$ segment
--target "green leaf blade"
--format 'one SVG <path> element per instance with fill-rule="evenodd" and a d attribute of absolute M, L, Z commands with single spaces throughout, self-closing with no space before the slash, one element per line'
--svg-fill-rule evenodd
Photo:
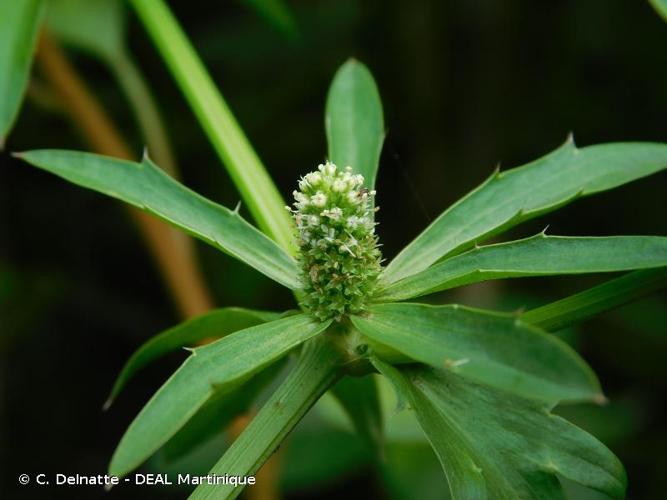
<path fill-rule="evenodd" d="M 204 339 L 216 339 L 239 330 L 277 319 L 280 314 L 233 307 L 229 307 L 209 312 L 168 329 L 150 339 L 137 349 L 125 364 L 115 382 L 105 406 L 106 410 L 137 372 L 153 361 L 167 354 L 185 346 L 191 347 Z"/>
<path fill-rule="evenodd" d="M 297 365 L 224 455 L 208 473 L 216 475 L 243 476 L 253 475 L 278 447 L 283 440 L 321 395 L 340 378 L 341 356 L 323 335 L 305 344 Z M 210 485 L 203 482 L 189 498 L 195 500 L 224 500 L 236 498 L 243 489 L 232 485 Z"/>
<path fill-rule="evenodd" d="M 553 499 L 564 498 L 557 474 L 617 499 L 624 499 L 627 479 L 623 466 L 610 450 L 592 436 L 561 418 L 550 413 L 548 408 L 540 404 L 474 383 L 452 373 L 421 367 L 409 367 L 401 370 L 402 384 L 409 391 L 415 412 L 431 442 L 450 442 L 461 443 L 461 447 L 475 463 L 484 476 L 487 492 L 492 498 Z M 453 489 L 453 499 L 462 500 L 467 497 L 459 495 Z"/>
<path fill-rule="evenodd" d="M 45 9 L 45 2 L 41 0 L 14 0 L 0 2 L 0 150 L 4 148 L 5 140 L 17 117 L 29 78 L 32 61 L 37 42 L 38 35 Z"/>
<path fill-rule="evenodd" d="M 614 143 L 591 146 L 579 149 L 569 140 L 565 145 L 553 152 L 525 166 L 494 174 L 484 183 L 446 210 L 393 260 L 384 271 L 382 281 L 387 285 L 425 269 L 441 259 L 472 247 L 477 243 L 502 232 L 524 221 L 557 209 L 581 197 L 607 190 L 663 170 L 667 167 L 667 145 L 655 143 Z"/>
<path fill-rule="evenodd" d="M 341 405 L 353 424 L 358 434 L 362 436 L 370 447 L 377 452 L 381 449 L 383 438 L 383 423 L 377 386 L 372 375 L 362 377 L 346 377 L 342 379 L 333 387 L 332 392 Z"/>
<path fill-rule="evenodd" d="M 554 302 L 528 311 L 521 316 L 522 320 L 532 324 L 547 331 L 556 331 L 587 319 L 663 288 L 667 287 L 667 268 L 636 271 Z"/>
<path fill-rule="evenodd" d="M 315 323 L 304 315 L 296 315 L 239 331 L 208 345 L 195 349 L 193 353 L 154 395 L 144 407 L 129 427 L 118 446 L 112 458 L 108 473 L 122 477 L 138 466 L 182 428 L 199 409 L 211 398 L 215 391 L 225 389 L 230 391 L 295 347 L 325 330 L 329 323 Z"/>
<path fill-rule="evenodd" d="M 154 215 L 242 261 L 290 289 L 299 289 L 297 264 L 279 246 L 243 219 L 238 214 L 197 194 L 170 177 L 146 158 L 141 164 L 83 152 L 59 150 L 34 150 L 17 156 L 34 166 L 55 174 L 77 185 L 91 189 L 123 201 Z"/>
<path fill-rule="evenodd" d="M 382 105 L 376 84 L 369 70 L 361 62 L 351 59 L 338 70 L 331 85 L 327 98 L 325 118 L 329 160 L 342 168 L 350 165 L 354 172 L 363 175 L 367 189 L 374 189 L 380 156 L 385 133 Z"/>
<path fill-rule="evenodd" d="M 372 306 L 367 317 L 353 316 L 351 321 L 370 342 L 375 355 L 391 363 L 422 362 L 440 369 L 447 369 L 486 384 L 526 397 L 554 404 L 560 401 L 604 401 L 597 377 L 576 352 L 560 340 L 518 320 L 512 316 L 456 306 L 432 306 L 420 304 L 398 303 Z"/>
<path fill-rule="evenodd" d="M 284 249 L 292 253 L 296 250 L 292 221 L 284 208 L 285 203 L 275 185 L 212 79 L 177 20 L 163 0 L 132 0 L 131 3 L 181 90 L 241 195 L 250 212 L 260 228 Z"/>
<path fill-rule="evenodd" d="M 377 301 L 393 301 L 402 300 L 490 279 L 573 274 L 616 272 L 667 266 L 667 237 L 651 236 L 579 237 L 547 236 L 543 233 L 533 237 L 511 242 L 479 247 L 441 262 L 425 270 L 396 282 L 378 293 Z"/>
<path fill-rule="evenodd" d="M 442 417 L 434 406 L 425 396 L 414 389 L 408 380 L 397 368 L 375 359 L 371 361 L 381 374 L 388 378 L 394 386 L 398 396 L 408 401 L 417 414 L 418 420 L 444 471 L 454 500 L 483 500 L 487 498 L 486 482 L 482 472 L 473 459 L 474 450 L 459 436 L 452 424 Z"/>

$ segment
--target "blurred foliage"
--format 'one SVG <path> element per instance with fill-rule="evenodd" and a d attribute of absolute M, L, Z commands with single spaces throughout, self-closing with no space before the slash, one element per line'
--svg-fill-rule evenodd
<path fill-rule="evenodd" d="M 554 148 L 572 130 L 579 145 L 618 140 L 666 140 L 667 120 L 667 27 L 647 3 L 606 0 L 548 2 L 472 0 L 416 1 L 293 0 L 289 4 L 300 36 L 287 37 L 238 3 L 191 1 L 172 5 L 283 194 L 293 191 L 295 179 L 321 161 L 326 153 L 321 111 L 331 74 L 349 55 L 367 62 L 381 88 L 388 134 L 378 182 L 379 230 L 386 255 L 391 256 L 447 206 L 487 176 L 499 161 L 509 168 Z M 102 470 L 129 420 L 184 357 L 180 352 L 144 372 L 107 415 L 100 408 L 121 365 L 141 342 L 177 321 L 163 286 L 126 215 L 117 204 L 19 164 L 3 153 L 0 163 L 0 498 L 14 498 L 18 473 L 97 473 Z M 666 489 L 667 393 L 667 298 L 664 292 L 617 310 L 566 333 L 599 375 L 612 402 L 606 407 L 576 406 L 558 411 L 603 440 L 622 459 L 629 473 L 629 498 L 662 498 Z M 379 469 L 351 433 L 315 412 L 302 422 L 285 448 L 283 484 L 291 498 L 410 498 L 400 487 L 408 480 L 420 483 L 425 500 L 443 480 L 435 458 L 407 426 L 407 445 L 388 444 Z M 148 78 L 181 164 L 185 184 L 227 206 L 234 206 L 239 197 L 137 21 L 128 18 L 128 47 Z M 511 231 L 510 237 L 528 236 L 550 224 L 550 232 L 576 235 L 667 234 L 664 197 L 667 177 L 664 173 L 574 205 Z M 211 249 L 197 245 L 205 273 L 218 304 L 279 310 L 293 306 L 293 299 L 267 279 Z M 600 282 L 597 278 L 583 276 L 483 283 L 440 296 L 435 300 L 511 310 L 543 304 Z M 10 151 L 39 147 L 85 147 L 65 119 L 28 100 L 7 143 Z M 144 144 L 121 91 L 98 62 L 72 52 L 72 57 L 138 152 Z M 171 489 L 119 488 L 109 493 L 79 488 L 51 490 L 51 498 L 180 498 L 183 493 Z M 38 489 L 25 488 L 20 498 L 43 498 Z M 498 297 L 511 293 L 517 299 L 500 305 Z M 325 446 L 341 452 L 330 456 L 318 451 Z M 219 454 L 224 438 L 209 445 Z M 576 490 L 572 498 L 593 498 Z M 389 424 L 388 436 L 401 437 Z"/>

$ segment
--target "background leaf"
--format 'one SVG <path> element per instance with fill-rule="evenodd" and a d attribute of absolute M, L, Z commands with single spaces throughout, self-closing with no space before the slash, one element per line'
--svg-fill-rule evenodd
<path fill-rule="evenodd" d="M 292 38 L 298 35 L 297 25 L 292 12 L 287 4 L 281 0 L 242 0 L 240 1 L 253 9 L 270 24 L 284 34 Z"/>
<path fill-rule="evenodd" d="M 370 307 L 368 317 L 352 316 L 352 323 L 371 341 L 371 346 L 376 356 L 392 363 L 414 360 L 440 368 L 444 368 L 487 384 L 527 397 L 549 402 L 603 399 L 598 381 L 592 371 L 575 351 L 558 339 L 522 322 L 511 316 L 455 306 L 433 306 L 406 303 L 377 305 Z M 397 357 L 393 352 L 385 353 L 384 345 L 402 354 Z"/>
<path fill-rule="evenodd" d="M 291 289 L 299 288 L 298 271 L 295 261 L 263 234 L 240 217 L 238 213 L 216 204 L 190 190 L 167 175 L 146 157 L 141 164 L 83 152 L 56 150 L 38 150 L 19 154 L 20 158 L 37 167 L 53 173 L 73 183 L 119 199 L 155 215 L 195 236 L 253 267 L 264 274 Z"/>
<path fill-rule="evenodd" d="M 116 0 L 50 0 L 46 22 L 50 30 L 61 40 L 67 44 L 75 46 L 90 53 L 96 57 L 109 61 L 122 57 L 125 51 L 124 41 L 125 31 L 125 19 L 123 2 Z"/>
<path fill-rule="evenodd" d="M 387 284 L 422 271 L 442 258 L 462 251 L 494 235 L 502 232 L 524 221 L 557 209 L 580 197 L 597 193 L 655 173 L 667 167 L 667 145 L 655 143 L 614 143 L 598 145 L 577 149 L 572 141 L 567 141 L 561 148 L 527 165 L 502 172 L 496 172 L 481 185 L 446 210 L 392 260 L 385 270 L 381 279 Z"/>
<path fill-rule="evenodd" d="M 369 70 L 357 60 L 349 59 L 337 72 L 330 87 L 326 103 L 325 126 L 327 135 L 329 160 L 341 168 L 351 166 L 354 172 L 362 174 L 365 179 L 365 186 L 370 189 L 374 189 L 380 155 L 385 134 L 382 105 L 377 87 Z"/>
<path fill-rule="evenodd" d="M 517 241 L 480 247 L 441 262 L 423 271 L 403 279 L 378 292 L 377 301 L 397 301 L 469 284 L 492 279 L 569 274 L 613 272 L 667 266 L 667 237 L 651 236 L 576 237 L 547 236 L 543 232 L 533 237 Z"/>
<path fill-rule="evenodd" d="M 32 60 L 44 11 L 44 2 L 40 0 L 5 0 L 0 3 L 0 149 L 3 149 L 6 138 L 17 116 L 25 91 L 28 82 Z"/>
<path fill-rule="evenodd" d="M 239 330 L 277 319 L 280 314 L 233 307 L 229 307 L 209 312 L 175 326 L 153 337 L 138 348 L 132 356 L 128 359 L 115 382 L 105 406 L 107 409 L 132 377 L 145 366 L 161 356 L 185 346 L 193 346 L 202 340 L 219 338 Z"/>
<path fill-rule="evenodd" d="M 649 2 L 662 17 L 667 23 L 667 0 L 649 0 Z"/>
<path fill-rule="evenodd" d="M 194 349 L 192 354 L 183 364 L 153 396 L 133 421 L 118 445 L 109 467 L 109 474 L 123 476 L 139 465 L 167 441 L 218 391 L 230 391 L 301 343 L 326 329 L 329 323 L 315 323 L 304 315 L 296 315 L 239 331 L 210 344 Z"/>
<path fill-rule="evenodd" d="M 370 448 L 377 451 L 381 450 L 383 438 L 382 418 L 377 388 L 374 377 L 370 376 L 358 377 L 348 377 L 342 379 L 332 388 L 332 392 L 352 422 L 357 433 L 369 444 Z"/>

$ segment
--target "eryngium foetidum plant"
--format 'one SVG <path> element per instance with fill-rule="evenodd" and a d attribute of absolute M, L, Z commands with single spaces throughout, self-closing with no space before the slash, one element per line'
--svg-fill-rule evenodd
<path fill-rule="evenodd" d="M 364 177 L 360 174 L 353 174 L 350 165 L 341 171 L 335 164 L 329 162 L 318 166 L 318 170 L 305 175 L 299 182 L 299 191 L 294 191 L 294 208 L 285 207 L 292 213 L 298 233 L 297 239 L 299 248 L 298 261 L 300 265 L 304 297 L 301 304 L 304 309 L 320 320 L 334 319 L 339 322 L 346 314 L 361 312 L 371 296 L 373 288 L 380 272 L 380 255 L 375 228 L 373 199 L 376 191 L 364 188 Z"/>
<path fill-rule="evenodd" d="M 384 422 L 395 410 L 380 407 L 377 384 L 391 384 L 414 417 L 409 425 L 421 427 L 444 469 L 453 499 L 511 498 L 562 499 L 559 476 L 619 499 L 625 496 L 625 472 L 619 460 L 598 440 L 550 411 L 557 404 L 604 400 L 599 382 L 582 357 L 551 333 L 664 285 L 667 277 L 667 238 L 654 236 L 558 237 L 545 234 L 486 246 L 483 242 L 524 221 L 556 209 L 580 197 L 611 189 L 667 167 L 667 144 L 619 143 L 577 148 L 571 140 L 552 153 L 522 167 L 492 174 L 486 181 L 446 210 L 383 268 L 375 232 L 374 187 L 384 129 L 380 100 L 373 78 L 363 65 L 351 60 L 337 73 L 327 99 L 326 124 L 330 160 L 300 180 L 291 214 L 296 230 L 296 255 L 290 254 L 290 244 L 278 246 L 295 234 L 288 215 L 272 185 L 250 186 L 258 192 L 274 194 L 254 200 L 255 215 L 272 239 L 244 220 L 238 213 L 203 198 L 166 175 L 146 157 L 141 164 L 70 151 L 34 151 L 20 155 L 28 162 L 79 184 L 123 200 L 160 217 L 251 266 L 294 292 L 302 311 L 279 313 L 230 308 L 216 310 L 170 329 L 145 344 L 128 362 L 112 391 L 111 402 L 141 366 L 168 351 L 216 336 L 220 340 L 194 349 L 191 355 L 144 407 L 124 435 L 112 459 L 109 473 L 123 477 L 156 453 L 181 460 L 248 407 L 279 370 L 288 353 L 296 355 L 292 369 L 245 430 L 210 471 L 217 475 L 253 475 L 315 402 L 331 388 L 367 445 L 381 448 Z M 520 314 L 507 314 L 450 304 L 430 305 L 401 301 L 489 279 L 638 270 L 554 303 Z M 241 491 L 230 484 L 200 484 L 192 498 L 233 498 Z M 260 184 L 268 178 L 258 174 L 252 181 Z"/>

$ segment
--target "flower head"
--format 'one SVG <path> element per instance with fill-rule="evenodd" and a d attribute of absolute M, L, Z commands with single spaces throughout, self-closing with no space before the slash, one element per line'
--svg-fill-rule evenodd
<path fill-rule="evenodd" d="M 340 170 L 332 162 L 318 165 L 318 170 L 305 175 L 299 182 L 299 191 L 294 191 L 295 202 L 290 210 L 296 222 L 300 249 L 299 260 L 305 297 L 302 304 L 306 310 L 321 320 L 332 319 L 340 320 L 347 314 L 363 311 L 381 269 L 381 254 L 378 247 L 375 231 L 373 200 L 375 192 L 363 188 L 364 179 L 362 175 L 353 174 L 350 167 Z"/>

